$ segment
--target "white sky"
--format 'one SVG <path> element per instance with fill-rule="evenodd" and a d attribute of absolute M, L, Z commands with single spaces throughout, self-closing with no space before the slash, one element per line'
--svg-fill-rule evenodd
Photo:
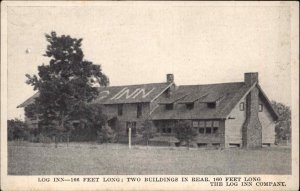
<path fill-rule="evenodd" d="M 60 35 L 64 34 L 83 39 L 83 49 L 86 59 L 102 65 L 104 73 L 108 75 L 112 85 L 120 85 L 159 82 L 165 82 L 165 74 L 173 72 L 176 84 L 201 84 L 243 81 L 244 72 L 259 72 L 259 82 L 269 98 L 291 106 L 290 53 L 290 20 L 288 7 L 278 6 L 225 7 L 221 6 L 212 7 L 206 6 L 171 6 L 165 3 L 164 6 L 122 6 L 48 7 L 8 7 L 8 56 L 8 119 L 16 117 L 23 118 L 23 109 L 15 108 L 34 93 L 32 87 L 25 83 L 26 79 L 25 74 L 36 74 L 38 65 L 47 64 L 47 60 L 42 56 L 47 45 L 44 34 L 55 30 Z M 31 49 L 30 53 L 26 55 L 26 49 Z"/>

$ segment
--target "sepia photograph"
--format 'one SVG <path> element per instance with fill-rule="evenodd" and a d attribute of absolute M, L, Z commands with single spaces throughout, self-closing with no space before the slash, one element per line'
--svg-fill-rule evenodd
<path fill-rule="evenodd" d="M 177 187 L 198 190 L 208 186 L 212 189 L 232 189 L 236 186 L 252 190 L 265 188 L 266 190 L 295 188 L 298 182 L 286 182 L 275 177 L 294 177 L 289 180 L 294 181 L 299 172 L 293 162 L 299 165 L 298 149 L 299 137 L 299 99 L 295 99 L 299 86 L 299 66 L 297 42 L 292 40 L 299 40 L 296 17 L 299 13 L 295 2 L 273 2 L 269 3 L 249 2 L 230 3 L 226 2 L 56 2 L 7 2 L 1 3 L 1 18 L 1 182 L 6 184 L 6 190 L 23 190 L 13 185 L 13 179 L 28 178 L 35 182 L 32 186 L 41 182 L 49 183 L 48 187 L 38 186 L 36 190 L 54 189 L 50 185 L 57 181 L 64 183 L 80 182 L 83 189 L 87 188 L 84 182 L 97 182 L 122 185 L 141 180 L 145 183 L 164 182 L 184 185 L 184 175 L 190 184 L 200 182 L 192 187 Z M 167 184 L 154 190 L 172 189 Z M 106 190 L 114 190 L 122 187 L 111 187 Z M 226 178 L 226 174 L 235 178 Z M 11 180 L 6 182 L 3 176 Z"/>

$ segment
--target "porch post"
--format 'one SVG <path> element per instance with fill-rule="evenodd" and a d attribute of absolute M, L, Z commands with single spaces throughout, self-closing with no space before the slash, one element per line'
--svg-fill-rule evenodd
<path fill-rule="evenodd" d="M 131 149 L 131 127 L 129 127 L 128 138 L 129 149 Z"/>

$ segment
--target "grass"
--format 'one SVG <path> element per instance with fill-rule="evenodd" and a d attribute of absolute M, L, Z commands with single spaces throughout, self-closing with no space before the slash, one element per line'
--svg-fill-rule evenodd
<path fill-rule="evenodd" d="M 51 144 L 27 143 L 15 144 L 17 143 L 8 143 L 8 174 L 11 175 L 149 175 L 153 174 L 158 175 L 202 175 L 255 174 L 291 174 L 291 152 L 290 148 L 265 148 L 253 150 L 235 149 L 214 150 L 202 149 L 196 149 L 188 150 L 185 148 L 171 148 L 150 147 L 148 148 L 143 146 L 133 147 L 130 151 L 126 145 L 108 144 L 103 145 L 82 143 L 80 144 L 72 143 L 67 148 L 66 144 L 61 144 L 56 148 Z"/>

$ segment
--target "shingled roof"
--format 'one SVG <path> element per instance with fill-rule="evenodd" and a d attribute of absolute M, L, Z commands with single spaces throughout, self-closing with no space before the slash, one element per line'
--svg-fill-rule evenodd
<path fill-rule="evenodd" d="M 161 106 L 159 107 L 152 113 L 151 118 L 154 120 L 184 119 L 225 119 L 236 105 L 240 101 L 242 97 L 246 95 L 256 84 L 249 86 L 242 82 L 237 82 L 233 83 L 222 83 L 218 84 L 198 85 L 193 85 L 179 86 L 169 99 L 173 100 L 172 96 L 176 97 L 185 93 L 189 93 L 190 94 L 177 102 L 178 103 L 192 103 L 199 100 L 199 104 L 192 109 L 187 109 L 184 104 L 176 104 L 173 110 L 167 110 Z M 206 104 L 211 102 L 218 102 L 217 107 L 213 108 L 208 108 Z M 271 113 L 276 120 L 277 117 L 276 113 L 273 109 L 268 100 L 269 109 L 271 110 Z M 162 102 L 165 103 L 167 98 L 158 99 L 158 103 Z M 261 96 L 266 97 L 263 93 Z M 262 89 L 259 87 L 260 91 Z"/>
<path fill-rule="evenodd" d="M 146 102 L 150 102 L 155 99 L 164 92 L 167 88 L 171 86 L 173 84 L 167 83 L 152 83 L 150 84 L 131 85 L 125 86 L 117 86 L 103 87 L 99 88 L 100 93 L 98 98 L 94 101 L 95 103 L 106 104 L 116 104 L 133 103 Z"/>
<path fill-rule="evenodd" d="M 131 85 L 123 86 L 119 86 L 101 87 L 97 90 L 99 90 L 99 94 L 98 98 L 93 102 L 95 103 L 106 104 L 120 104 L 129 103 L 150 102 L 156 99 L 159 95 L 163 93 L 166 89 L 172 85 L 171 83 L 152 83 L 150 84 Z M 39 96 L 39 92 L 38 92 L 33 95 L 33 96 L 29 98 L 24 102 L 18 106 L 18 108 L 25 107 L 32 103 L 34 103 L 35 98 Z"/>
<path fill-rule="evenodd" d="M 252 88 L 257 87 L 260 93 L 259 95 L 266 104 L 275 121 L 276 119 L 277 121 L 278 115 L 258 83 L 250 85 L 244 82 L 236 82 L 232 83 L 224 83 L 200 85 L 186 85 L 178 86 L 171 92 L 170 97 L 160 96 L 166 90 L 174 84 L 172 83 L 157 83 L 134 85 L 121 86 L 99 87 L 99 96 L 93 103 L 106 104 L 146 103 L 157 99 L 157 102 L 160 106 L 155 109 L 151 114 L 152 120 L 186 119 L 226 119 L 232 110 L 238 103 Z M 34 102 L 35 98 L 39 96 L 38 92 L 17 107 L 26 107 L 26 106 Z M 173 110 L 166 110 L 163 104 L 171 104 L 176 103 Z M 189 109 L 184 104 L 198 102 L 196 107 Z M 207 107 L 207 103 L 216 103 L 217 107 L 213 108 Z"/>
<path fill-rule="evenodd" d="M 37 98 L 39 96 L 39 92 L 36 92 L 35 94 L 26 100 L 21 104 L 16 107 L 19 108 L 25 107 L 33 103 L 34 103 L 36 97 Z"/>

